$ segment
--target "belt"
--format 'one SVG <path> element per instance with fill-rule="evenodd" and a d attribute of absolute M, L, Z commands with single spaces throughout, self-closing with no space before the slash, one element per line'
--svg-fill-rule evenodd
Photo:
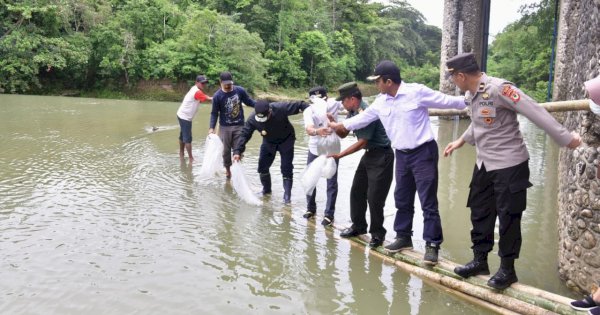
<path fill-rule="evenodd" d="M 434 140 L 430 140 L 414 148 L 410 149 L 400 149 L 396 151 L 398 151 L 405 154 L 409 154 L 419 150 L 420 149 L 425 145 Z"/>
<path fill-rule="evenodd" d="M 387 146 L 383 147 L 377 147 L 369 148 L 365 149 L 366 152 L 370 152 L 378 150 L 390 150 L 391 148 L 390 146 Z"/>

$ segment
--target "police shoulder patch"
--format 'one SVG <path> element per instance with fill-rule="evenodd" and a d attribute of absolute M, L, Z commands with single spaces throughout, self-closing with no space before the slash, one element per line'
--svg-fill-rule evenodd
<path fill-rule="evenodd" d="M 502 94 L 503 95 L 509 98 L 515 103 L 517 103 L 520 99 L 520 95 L 511 85 L 507 84 L 503 85 Z"/>

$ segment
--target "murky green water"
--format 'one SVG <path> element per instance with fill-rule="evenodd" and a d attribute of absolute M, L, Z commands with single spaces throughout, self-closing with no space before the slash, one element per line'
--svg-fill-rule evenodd
<path fill-rule="evenodd" d="M 445 293 L 402 271 L 322 227 L 308 224 L 301 216 L 306 208 L 298 179 L 293 190 L 292 207 L 283 206 L 278 157 L 272 167 L 274 194 L 262 207 L 252 207 L 240 201 L 224 177 L 209 182 L 198 180 L 204 140 L 208 126 L 208 106 L 201 108 L 193 124 L 193 148 L 198 161 L 192 165 L 179 163 L 177 138 L 179 131 L 175 115 L 179 103 L 122 101 L 72 98 L 0 95 L 0 314 L 396 314 L 480 314 L 486 311 Z M 556 145 L 533 125 L 524 122 L 523 127 L 530 150 L 533 188 L 529 190 L 529 207 L 523 219 L 524 244 L 517 268 L 521 282 L 562 294 L 569 294 L 557 276 Z M 473 147 L 464 147 L 451 158 L 441 159 L 439 198 L 445 241 L 441 255 L 457 262 L 470 260 L 469 213 L 465 206 L 468 185 L 475 157 Z M 340 166 L 340 190 L 337 203 L 336 222 L 340 225 L 350 225 L 348 194 L 355 167 L 362 153 L 342 159 Z M 467 126 L 465 122 L 435 121 L 441 147 L 460 134 Z M 249 146 L 244 162 L 252 186 L 259 192 L 260 186 L 255 174 L 260 137 L 255 136 Z M 301 125 L 301 116 L 294 116 L 298 137 L 295 160 L 297 179 L 304 167 L 307 148 Z M 387 240 L 394 238 L 392 226 L 395 210 L 391 193 L 386 204 Z M 414 245 L 422 250 L 422 218 L 417 210 Z M 324 183 L 323 179 L 318 186 L 319 215 L 324 207 Z M 492 269 L 498 266 L 497 256 L 491 256 Z M 344 139 L 343 146 L 349 146 L 354 140 Z M 153 133 L 152 126 L 161 127 Z"/>

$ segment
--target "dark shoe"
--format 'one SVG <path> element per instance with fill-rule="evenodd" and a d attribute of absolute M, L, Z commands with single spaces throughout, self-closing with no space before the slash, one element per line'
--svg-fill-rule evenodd
<path fill-rule="evenodd" d="M 586 295 L 582 300 L 572 301 L 570 304 L 573 309 L 583 311 L 588 310 L 592 308 L 600 306 L 594 301 L 590 295 Z"/>
<path fill-rule="evenodd" d="M 463 278 L 467 278 L 472 276 L 481 275 L 490 275 L 489 267 L 487 261 L 483 262 L 473 260 L 463 266 L 458 266 L 454 268 L 454 273 L 455 273 Z"/>
<path fill-rule="evenodd" d="M 332 216 L 324 216 L 324 217 L 321 223 L 324 226 L 328 226 L 332 224 L 334 220 L 334 217 Z"/>
<path fill-rule="evenodd" d="M 303 218 L 308 219 L 312 218 L 315 214 L 315 212 L 311 211 L 307 211 L 303 214 Z"/>
<path fill-rule="evenodd" d="M 402 237 L 397 237 L 393 243 L 386 246 L 385 247 L 386 250 L 391 253 L 395 253 L 405 249 L 412 249 L 413 247 L 411 237 L 407 237 L 406 236 Z"/>
<path fill-rule="evenodd" d="M 588 314 L 591 315 L 600 315 L 600 306 L 593 308 L 588 310 Z"/>
<path fill-rule="evenodd" d="M 461 277 L 466 278 L 473 276 L 480 275 L 490 275 L 489 267 L 487 261 L 487 253 L 479 252 L 474 252 L 474 259 L 468 263 L 463 266 L 458 266 L 454 268 L 454 272 Z"/>
<path fill-rule="evenodd" d="M 369 247 L 374 248 L 376 248 L 382 245 L 384 241 L 377 237 L 372 237 L 369 243 Z"/>
<path fill-rule="evenodd" d="M 496 274 L 490 278 L 487 284 L 491 287 L 498 290 L 503 290 L 509 287 L 513 283 L 519 282 L 514 269 L 508 269 L 501 267 Z"/>
<path fill-rule="evenodd" d="M 424 259 L 424 263 L 429 265 L 433 265 L 437 264 L 438 260 L 439 245 L 434 245 L 427 243 L 425 249 Z"/>
<path fill-rule="evenodd" d="M 340 236 L 346 238 L 354 237 L 368 233 L 364 230 L 362 230 L 360 231 L 355 229 L 351 227 L 344 229 L 340 234 Z"/>

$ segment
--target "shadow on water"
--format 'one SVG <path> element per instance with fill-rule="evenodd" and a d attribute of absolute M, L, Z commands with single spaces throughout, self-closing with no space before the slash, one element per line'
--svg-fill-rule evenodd
<path fill-rule="evenodd" d="M 273 193 L 260 207 L 247 205 L 239 199 L 223 174 L 207 182 L 198 178 L 207 128 L 209 107 L 201 107 L 193 125 L 195 163 L 180 162 L 178 155 L 178 128 L 161 128 L 176 125 L 177 103 L 115 101 L 108 100 L 0 95 L 0 199 L 0 279 L 0 313 L 7 314 L 134 314 L 247 313 L 268 314 L 480 314 L 486 311 L 448 295 L 340 238 L 338 234 L 302 219 L 305 201 L 299 179 L 306 162 L 306 138 L 302 131 L 300 115 L 292 117 L 298 136 L 295 151 L 294 184 L 291 207 L 282 204 L 282 183 L 278 157 L 272 167 Z M 474 157 L 472 149 L 465 148 L 452 158 L 440 160 L 440 205 L 446 238 L 442 255 L 458 261 L 469 258 L 468 212 L 464 205 Z M 556 276 L 552 246 L 555 221 L 546 214 L 555 211 L 550 200 L 557 194 L 540 187 L 539 193 L 531 193 L 530 205 L 544 204 L 545 210 L 533 207 L 527 218 L 537 223 L 526 224 L 523 260 L 523 282 L 561 293 L 562 287 Z M 336 223 L 349 226 L 349 195 L 351 179 L 361 154 L 357 153 L 340 161 Z M 256 191 L 260 190 L 256 169 L 260 137 L 255 135 L 249 144 L 244 161 L 250 186 Z M 547 177 L 556 176 L 547 171 L 557 150 L 550 143 L 539 149 L 547 155 L 540 169 L 531 172 Z M 436 122 L 442 146 L 465 125 Z M 393 239 L 394 202 L 390 193 L 385 206 L 387 238 Z M 322 215 L 325 199 L 325 181 L 321 180 L 317 187 L 318 214 Z M 415 244 L 422 247 L 422 217 L 419 210 L 415 221 Z M 356 140 L 350 137 L 341 142 L 345 148 Z M 156 132 L 148 132 L 148 126 L 160 126 Z M 528 138 L 530 142 L 540 143 L 541 138 Z M 544 261 L 536 261 L 534 256 L 544 256 Z"/>

